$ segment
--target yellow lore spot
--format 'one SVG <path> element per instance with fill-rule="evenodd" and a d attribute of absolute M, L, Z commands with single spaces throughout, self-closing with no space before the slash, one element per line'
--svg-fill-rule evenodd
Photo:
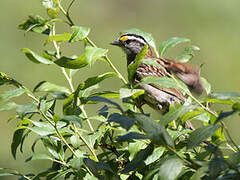
<path fill-rule="evenodd" d="M 122 41 L 128 40 L 128 37 L 127 36 L 123 36 L 119 39 Z"/>

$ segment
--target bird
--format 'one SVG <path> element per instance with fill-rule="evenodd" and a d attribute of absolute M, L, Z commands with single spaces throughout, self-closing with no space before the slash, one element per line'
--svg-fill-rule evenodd
<path fill-rule="evenodd" d="M 127 66 L 131 65 L 134 61 L 137 56 L 146 45 L 147 47 L 147 51 L 145 59 L 152 58 L 156 59 L 156 62 L 161 65 L 161 67 L 142 63 L 137 67 L 134 77 L 133 84 L 138 84 L 139 88 L 144 89 L 143 104 L 147 104 L 154 109 L 163 110 L 164 112 L 168 111 L 170 106 L 176 103 L 183 103 L 187 101 L 187 99 L 181 91 L 177 89 L 173 88 L 168 88 L 160 86 L 156 84 L 145 84 L 141 83 L 142 79 L 149 76 L 158 77 L 171 77 L 173 74 L 189 87 L 189 89 L 198 94 L 201 94 L 204 90 L 203 86 L 200 79 L 200 70 L 199 68 L 187 63 L 183 63 L 161 57 L 157 57 L 154 55 L 150 46 L 143 36 L 137 34 L 129 33 L 125 33 L 109 44 L 120 47 L 127 56 Z"/>

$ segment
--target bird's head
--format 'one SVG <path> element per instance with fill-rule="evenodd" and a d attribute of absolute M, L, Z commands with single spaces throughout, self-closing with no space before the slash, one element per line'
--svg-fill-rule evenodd
<path fill-rule="evenodd" d="M 127 33 L 126 34 L 122 34 L 119 38 L 111 43 L 111 45 L 115 45 L 121 47 L 123 50 L 127 55 L 128 56 L 136 56 L 142 49 L 147 43 L 147 41 L 141 36 L 135 34 L 131 34 Z"/>

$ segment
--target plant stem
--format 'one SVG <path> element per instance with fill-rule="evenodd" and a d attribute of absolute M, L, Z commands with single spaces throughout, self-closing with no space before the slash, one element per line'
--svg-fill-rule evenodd
<path fill-rule="evenodd" d="M 80 134 L 75 125 L 73 125 L 74 130 L 77 134 L 79 137 L 84 143 L 90 151 L 97 161 L 98 161 L 97 155 L 96 154 L 94 150 L 94 149 L 91 148 L 83 136 Z"/>

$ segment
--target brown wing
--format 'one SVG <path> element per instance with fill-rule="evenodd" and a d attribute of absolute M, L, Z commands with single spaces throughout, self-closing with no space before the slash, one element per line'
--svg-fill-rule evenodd
<path fill-rule="evenodd" d="M 149 93 L 155 94 L 153 95 L 155 96 L 164 96 L 163 93 L 166 96 L 161 98 L 164 99 L 168 101 L 176 101 L 180 102 L 182 101 L 186 101 L 186 99 L 180 91 L 176 89 L 163 87 L 160 86 L 155 84 L 151 84 L 149 85 L 153 87 L 145 86 L 144 85 L 144 89 L 147 91 L 152 91 L 147 93 Z M 158 68 L 158 67 L 145 64 L 141 64 L 137 69 L 136 74 L 138 80 L 140 80 L 145 77 L 150 76 L 160 77 L 164 76 L 168 76 L 165 71 L 161 68 Z M 157 97 L 159 98 L 161 97 Z M 164 101 L 163 99 L 162 101 Z M 161 91 L 163 92 L 160 92 Z"/>
<path fill-rule="evenodd" d="M 190 89 L 199 94 L 201 94 L 204 90 L 204 88 L 200 80 L 200 72 L 199 68 L 193 66 L 189 64 L 176 62 L 172 60 L 168 59 L 160 58 L 156 61 L 160 64 L 164 67 L 165 67 L 167 71 L 170 71 L 176 74 L 176 76 L 184 82 Z"/>

